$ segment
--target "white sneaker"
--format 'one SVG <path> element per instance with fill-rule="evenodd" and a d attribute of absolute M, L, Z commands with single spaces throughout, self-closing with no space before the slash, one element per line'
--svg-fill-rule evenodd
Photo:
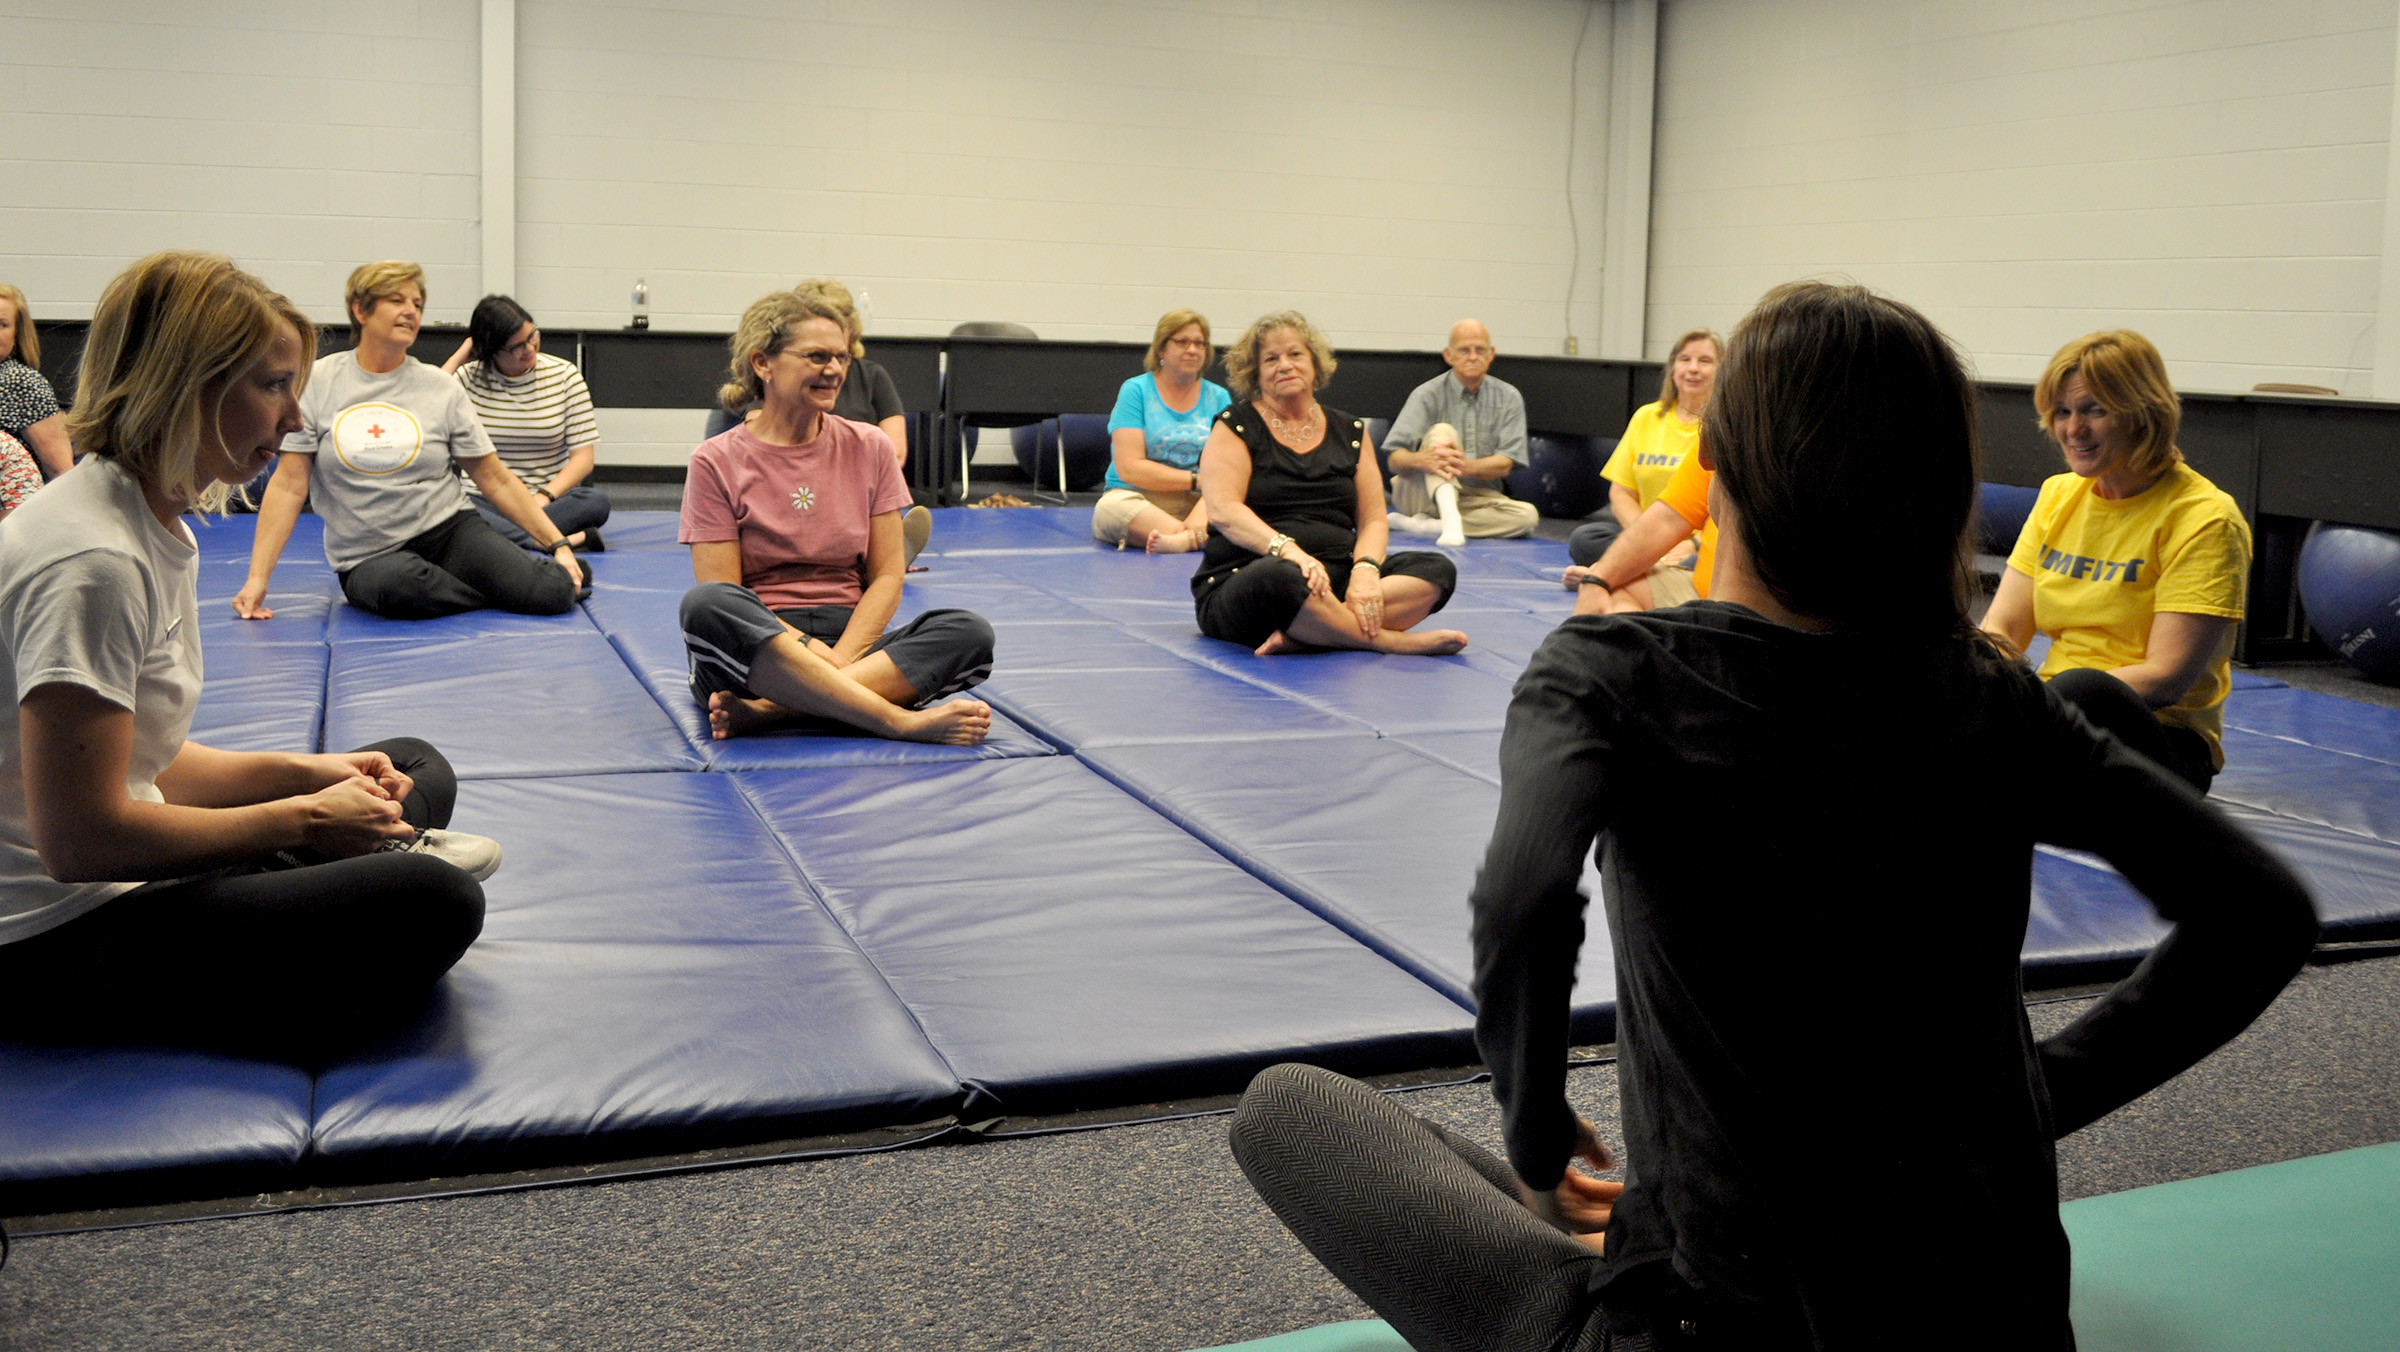
<path fill-rule="evenodd" d="M 1467 540 L 1462 531 L 1447 531 L 1439 534 L 1436 539 L 1437 546 L 1446 547 L 1462 547 Z"/>
<path fill-rule="evenodd" d="M 460 868 L 481 883 L 497 872 L 502 860 L 502 848 L 496 840 L 478 835 L 439 829 L 424 829 L 412 839 L 392 839 L 378 847 L 377 852 L 414 852 L 426 854 Z"/>
<path fill-rule="evenodd" d="M 1411 535 L 1426 537 L 1436 536 L 1440 528 L 1438 520 L 1431 517 L 1412 515 L 1395 511 L 1387 513 L 1389 525 Z"/>

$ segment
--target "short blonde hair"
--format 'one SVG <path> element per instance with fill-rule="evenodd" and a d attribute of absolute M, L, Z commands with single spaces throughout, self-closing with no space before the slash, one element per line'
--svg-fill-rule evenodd
<path fill-rule="evenodd" d="M 2067 344 L 2056 353 L 2036 385 L 2034 395 L 2038 425 L 2056 441 L 2051 414 L 2065 382 L 2080 374 L 2087 391 L 2114 418 L 2123 420 L 2134 432 L 2134 444 L 2126 462 L 2129 471 L 2142 478 L 2155 477 L 2184 459 L 2174 442 L 2180 426 L 2180 402 L 2168 378 L 2162 355 L 2146 337 L 2128 329 L 2090 333 Z"/>
<path fill-rule="evenodd" d="M 12 284 L 0 283 L 0 301 L 9 302 L 13 308 L 16 332 L 11 356 L 38 370 L 40 363 L 38 340 L 26 300 L 22 292 Z"/>
<path fill-rule="evenodd" d="M 1686 331 L 1670 349 L 1662 377 L 1661 390 L 1657 405 L 1662 413 L 1672 411 L 1679 403 L 1679 393 L 1675 385 L 1673 367 L 1674 360 L 1689 343 L 1702 339 L 1710 341 L 1715 350 L 1721 367 L 1725 354 L 1725 341 L 1712 329 L 1701 327 Z"/>
<path fill-rule="evenodd" d="M 753 357 L 777 355 L 791 339 L 794 325 L 809 318 L 823 318 L 847 329 L 842 312 L 829 300 L 794 289 L 767 293 L 747 308 L 730 340 L 729 381 L 719 389 L 719 401 L 726 410 L 738 413 L 763 399 L 763 383 L 752 366 Z"/>
<path fill-rule="evenodd" d="M 301 354 L 300 377 L 304 382 L 315 353 L 315 329 L 289 300 L 221 254 L 161 251 L 136 263 L 110 283 L 97 304 L 82 351 L 76 403 L 67 420 L 68 437 L 78 451 L 111 459 L 148 490 L 159 491 L 203 512 L 220 510 L 230 490 L 226 484 L 198 482 L 197 457 L 231 384 L 258 363 L 286 326 L 296 335 Z"/>
<path fill-rule="evenodd" d="M 810 278 L 797 283 L 793 289 L 795 293 L 830 306 L 839 312 L 840 319 L 849 337 L 849 350 L 854 359 L 864 356 L 863 324 L 857 310 L 853 293 L 840 281 L 828 278 Z"/>
<path fill-rule="evenodd" d="M 1329 385 L 1338 364 L 1329 345 L 1321 333 L 1306 317 L 1294 309 L 1268 313 L 1255 320 L 1222 356 L 1231 391 L 1242 399 L 1256 399 L 1258 392 L 1256 381 L 1258 351 L 1265 338 L 1276 329 L 1293 328 L 1307 347 L 1316 370 L 1313 389 L 1320 390 Z"/>
<path fill-rule="evenodd" d="M 1189 325 L 1197 324 L 1202 330 L 1203 344 L 1210 343 L 1211 329 L 1206 318 L 1194 310 L 1180 308 L 1165 313 L 1157 323 L 1152 341 L 1144 357 L 1143 366 L 1145 371 L 1155 373 L 1159 370 L 1164 347 L 1176 332 Z"/>
<path fill-rule="evenodd" d="M 371 310 L 381 299 L 398 293 L 403 286 L 413 283 L 417 286 L 421 299 L 429 299 L 423 268 L 413 261 L 384 260 L 360 265 L 349 275 L 345 292 L 345 306 L 354 334 L 358 331 L 363 313 Z"/>

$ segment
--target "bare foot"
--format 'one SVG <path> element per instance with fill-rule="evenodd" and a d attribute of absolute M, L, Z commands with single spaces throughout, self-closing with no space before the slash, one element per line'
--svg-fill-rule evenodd
<path fill-rule="evenodd" d="M 1254 649 L 1254 654 L 1260 656 L 1309 654 L 1331 651 L 1325 647 L 1289 637 L 1286 632 L 1278 630 Z"/>
<path fill-rule="evenodd" d="M 713 740 L 726 740 L 767 730 L 798 721 L 798 716 L 769 700 L 760 698 L 746 700 L 724 691 L 711 693 L 708 706 L 709 724 Z"/>
<path fill-rule="evenodd" d="M 1148 553 L 1179 553 L 1190 552 L 1200 546 L 1193 532 L 1187 531 L 1176 532 L 1155 532 L 1149 536 L 1145 548 Z"/>
<path fill-rule="evenodd" d="M 1377 641 L 1377 649 L 1388 653 L 1411 655 L 1450 655 L 1465 650 L 1470 640 L 1462 631 L 1436 630 L 1421 633 L 1386 629 L 1380 634 Z"/>
<path fill-rule="evenodd" d="M 1590 573 L 1590 569 L 1582 565 L 1571 565 L 1563 572 L 1562 581 L 1564 589 L 1574 592 L 1580 588 L 1582 578 Z"/>
<path fill-rule="evenodd" d="M 974 745 L 984 740 L 990 731 L 991 713 L 989 705 L 977 700 L 959 699 L 935 705 L 922 710 L 909 711 L 904 721 L 894 735 L 903 740 L 952 745 Z"/>

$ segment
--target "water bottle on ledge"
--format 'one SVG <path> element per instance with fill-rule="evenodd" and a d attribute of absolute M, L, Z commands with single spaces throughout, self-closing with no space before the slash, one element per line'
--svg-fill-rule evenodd
<path fill-rule="evenodd" d="M 628 327 L 633 330 L 647 330 L 650 325 L 650 317 L 648 309 L 649 295 L 646 280 L 637 278 L 632 291 L 632 317 Z"/>

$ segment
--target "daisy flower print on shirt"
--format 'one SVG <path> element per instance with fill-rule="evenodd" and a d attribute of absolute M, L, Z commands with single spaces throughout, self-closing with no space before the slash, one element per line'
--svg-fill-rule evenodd
<path fill-rule="evenodd" d="M 813 509 L 815 498 L 813 488 L 804 486 L 795 490 L 791 496 L 791 502 L 795 509 L 804 512 Z"/>

